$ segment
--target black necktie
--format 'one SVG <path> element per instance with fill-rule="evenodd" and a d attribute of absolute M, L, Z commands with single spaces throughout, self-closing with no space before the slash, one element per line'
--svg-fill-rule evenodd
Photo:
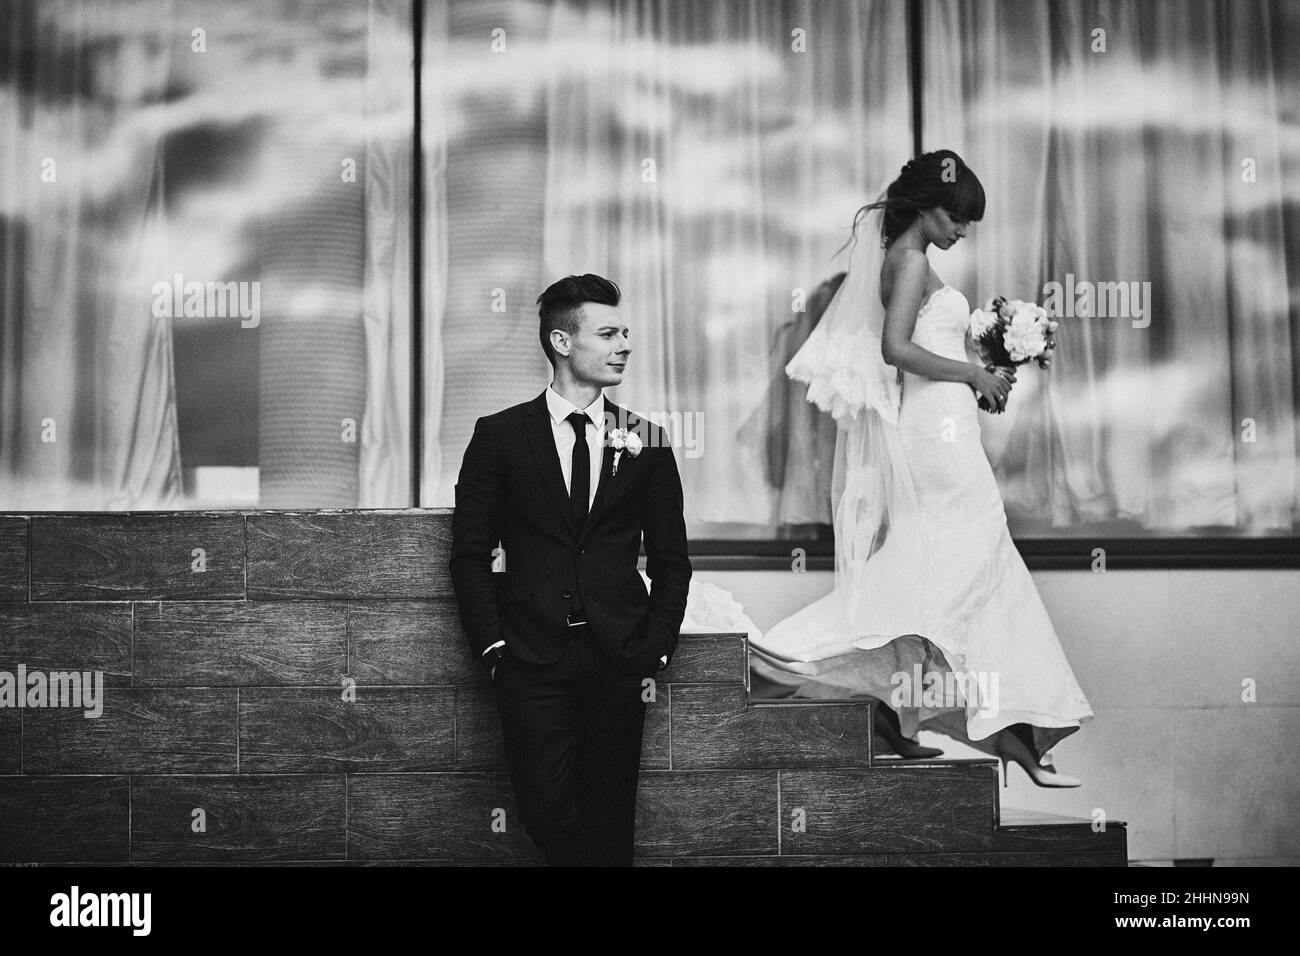
<path fill-rule="evenodd" d="M 567 416 L 567 420 L 572 427 L 575 435 L 572 457 L 570 492 L 572 512 L 577 530 L 581 532 L 587 516 L 590 486 L 590 453 L 586 438 L 586 426 L 590 419 L 583 413 L 575 412 Z"/>

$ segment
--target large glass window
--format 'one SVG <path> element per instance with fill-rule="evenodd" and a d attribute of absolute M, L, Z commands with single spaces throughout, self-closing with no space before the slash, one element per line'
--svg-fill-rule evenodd
<path fill-rule="evenodd" d="M 627 381 L 610 396 L 662 422 L 676 440 L 692 537 L 752 542 L 828 536 L 834 428 L 781 373 L 833 293 L 853 215 L 920 145 L 958 149 L 986 183 L 990 208 L 967 242 L 932 258 L 937 271 L 969 296 L 1056 297 L 1063 328 L 1052 372 L 1022 374 L 1007 416 L 984 416 L 984 437 L 1018 536 L 1295 535 L 1297 528 L 1300 135 L 1297 6 L 1280 0 L 1060 0 L 1029 4 L 1005 0 L 415 0 L 202 3 L 197 0 L 14 0 L 0 53 L 0 509 L 447 506 L 475 418 L 537 395 L 550 378 L 537 341 L 534 297 L 558 276 L 594 270 L 621 283 L 635 348 Z"/>
<path fill-rule="evenodd" d="M 410 175 L 413 103 L 410 0 L 323 3 L 175 0 L 16 0 L 5 5 L 0 62 L 0 505 L 9 509 L 104 510 L 239 507 L 403 506 L 409 504 Z"/>
<path fill-rule="evenodd" d="M 1103 0 L 1029 4 L 1000 0 L 938 0 L 924 4 L 924 144 L 956 148 L 976 167 L 989 193 L 989 213 L 940 268 L 973 298 L 1000 293 L 1056 303 L 1061 324 L 1059 359 L 1048 375 L 1022 374 L 1007 416 L 984 416 L 984 439 L 998 474 L 1013 531 L 1023 535 L 1292 533 L 1300 507 L 1297 479 L 1297 352 L 1300 347 L 1300 150 L 1296 134 L 1300 84 L 1291 51 L 1300 40 L 1296 4 L 1183 0 L 1120 3 Z"/>
<path fill-rule="evenodd" d="M 538 342 L 535 297 L 552 280 L 571 273 L 597 272 L 620 283 L 634 347 L 627 379 L 610 397 L 660 422 L 673 436 L 685 488 L 689 529 L 696 537 L 772 538 L 779 527 L 830 522 L 828 476 L 834 437 L 786 380 L 781 367 L 809 328 L 809 301 L 839 267 L 834 255 L 869 187 L 910 153 L 906 7 L 902 4 L 694 0 L 690 2 L 599 2 L 434 4 L 429 23 L 446 23 L 446 55 L 426 57 L 425 142 L 445 137 L 445 154 L 435 146 L 429 180 L 445 184 L 446 275 L 441 410 L 427 422 L 426 438 L 443 450 L 439 475 L 425 502 L 451 505 L 460 456 L 477 416 L 536 396 L 550 379 Z M 820 454 L 804 436 L 806 426 L 819 430 Z"/>

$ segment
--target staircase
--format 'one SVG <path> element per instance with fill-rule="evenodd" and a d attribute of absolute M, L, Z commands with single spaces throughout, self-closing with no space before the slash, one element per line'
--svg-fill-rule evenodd
<path fill-rule="evenodd" d="M 757 701 L 749 698 L 747 648 L 744 634 L 684 635 L 648 722 L 638 807 L 637 836 L 639 862 L 645 865 L 1040 865 L 1126 865 L 1125 825 L 1109 821 L 1104 832 L 1094 833 L 1089 821 L 1020 811 L 1000 813 L 998 768 L 995 760 L 912 760 L 873 757 L 870 748 L 873 705 L 859 701 Z"/>
<path fill-rule="evenodd" d="M 450 533 L 449 511 L 0 515 L 0 671 L 100 671 L 104 676 L 103 714 L 90 720 L 74 708 L 0 708 L 0 864 L 89 863 L 535 864 L 541 860 L 517 820 L 487 674 L 468 656 L 446 570 Z M 999 811 L 995 761 L 872 759 L 872 706 L 864 701 L 767 702 L 750 699 L 745 635 L 685 635 L 648 704 L 637 820 L 637 858 L 645 865 L 1125 865 L 1125 827 L 1112 821 L 1098 834 L 1084 821 Z"/>

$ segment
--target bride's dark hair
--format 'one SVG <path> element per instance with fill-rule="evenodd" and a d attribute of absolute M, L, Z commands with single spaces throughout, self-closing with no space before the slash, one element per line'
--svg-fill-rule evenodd
<path fill-rule="evenodd" d="M 873 209 L 883 209 L 882 239 L 885 246 L 889 245 L 927 209 L 941 206 L 952 215 L 971 221 L 981 220 L 985 210 L 985 195 L 983 187 L 976 175 L 954 151 L 942 149 L 920 155 L 912 159 L 901 168 L 900 175 L 887 187 L 885 199 L 864 206 L 858 210 L 853 223 L 853 239 L 857 239 L 857 230 L 863 218 Z"/>

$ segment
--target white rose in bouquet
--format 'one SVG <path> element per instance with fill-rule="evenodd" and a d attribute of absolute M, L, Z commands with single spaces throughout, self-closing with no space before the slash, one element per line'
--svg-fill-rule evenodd
<path fill-rule="evenodd" d="M 979 308 L 972 312 L 970 318 L 970 331 L 973 338 L 977 341 L 994 328 L 998 320 L 996 311 Z"/>
<path fill-rule="evenodd" d="M 1045 311 L 1036 304 L 1015 300 L 1010 303 L 1011 316 L 1004 334 L 1004 344 L 1011 359 L 1018 363 L 1038 357 L 1047 349 L 1047 324 Z"/>

